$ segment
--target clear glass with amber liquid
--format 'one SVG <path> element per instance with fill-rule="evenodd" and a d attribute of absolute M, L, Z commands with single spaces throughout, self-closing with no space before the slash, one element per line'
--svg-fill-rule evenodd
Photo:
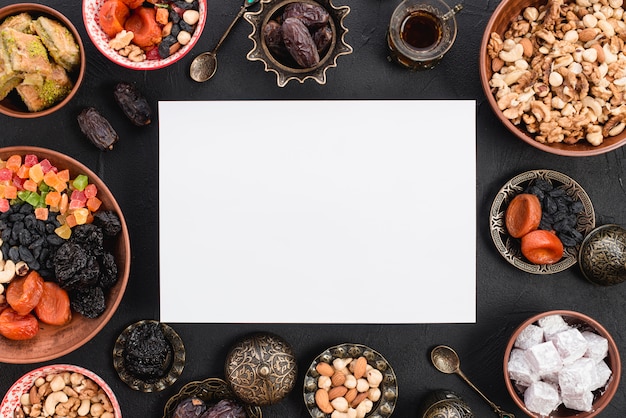
<path fill-rule="evenodd" d="M 387 34 L 387 40 L 389 51 L 389 60 L 413 70 L 420 70 L 431 69 L 439 62 L 452 46 L 456 37 L 457 29 L 455 14 L 463 7 L 459 4 L 451 8 L 441 0 L 404 0 L 395 10 L 391 18 Z"/>

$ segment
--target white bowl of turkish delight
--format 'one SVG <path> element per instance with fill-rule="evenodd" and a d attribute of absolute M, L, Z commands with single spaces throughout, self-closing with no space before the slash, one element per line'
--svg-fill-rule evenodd
<path fill-rule="evenodd" d="M 503 365 L 506 387 L 515 402 L 529 417 L 545 417 L 556 418 L 573 417 L 584 418 L 596 416 L 608 405 L 616 392 L 619 384 L 621 372 L 621 363 L 617 346 L 608 331 L 595 320 L 584 314 L 578 312 L 565 310 L 554 310 L 535 315 L 521 324 L 512 335 L 506 348 Z"/>

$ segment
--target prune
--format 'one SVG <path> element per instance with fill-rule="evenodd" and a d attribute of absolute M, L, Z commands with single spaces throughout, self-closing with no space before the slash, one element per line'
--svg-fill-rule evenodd
<path fill-rule="evenodd" d="M 96 286 L 84 289 L 74 290 L 70 293 L 71 306 L 73 310 L 90 319 L 96 318 L 102 314 L 106 309 L 105 296 L 102 288 Z"/>
<path fill-rule="evenodd" d="M 91 254 L 98 255 L 102 254 L 103 246 L 103 230 L 96 225 L 92 224 L 81 224 L 83 225 L 78 225 L 73 228 L 69 241 L 81 246 L 86 251 Z"/>
<path fill-rule="evenodd" d="M 166 338 L 159 323 L 155 322 L 149 322 L 138 325 L 129 334 L 123 354 L 125 367 L 130 373 L 139 378 L 148 379 L 157 379 L 165 376 L 169 369 L 173 353 L 171 345 Z"/>
<path fill-rule="evenodd" d="M 60 286 L 65 287 L 64 283 L 69 282 L 76 273 L 87 266 L 88 258 L 87 252 L 78 244 L 71 242 L 66 242 L 58 248 L 54 258 L 55 270 L 55 274 Z"/>
<path fill-rule="evenodd" d="M 113 237 L 117 235 L 122 229 L 120 219 L 114 211 L 99 211 L 94 214 L 94 224 L 100 226 L 106 236 Z"/>
<path fill-rule="evenodd" d="M 117 281 L 118 277 L 118 269 L 114 257 L 111 253 L 105 253 L 101 256 L 100 263 L 100 276 L 98 280 L 99 285 L 104 289 L 108 289 L 112 287 Z"/>
<path fill-rule="evenodd" d="M 286 48 L 297 64 L 304 68 L 309 68 L 318 64 L 320 59 L 316 46 L 307 28 L 301 20 L 294 18 L 288 18 L 282 24 L 281 29 L 283 36 L 283 40 Z"/>
<path fill-rule="evenodd" d="M 182 400 L 178 405 L 174 411 L 172 418 L 194 418 L 199 417 L 205 412 L 207 407 L 205 402 L 201 399 L 197 397 L 191 397 Z"/>
<path fill-rule="evenodd" d="M 287 5 L 284 10 L 282 16 L 284 21 L 290 18 L 297 18 L 308 28 L 315 28 L 323 26 L 329 21 L 330 16 L 328 12 L 321 6 L 303 2 L 295 2 Z"/>
<path fill-rule="evenodd" d="M 222 399 L 216 404 L 210 407 L 202 414 L 201 418 L 246 418 L 246 414 L 244 408 L 240 404 L 233 400 L 227 399 Z"/>
<path fill-rule="evenodd" d="M 119 136 L 108 120 L 97 110 L 92 107 L 82 109 L 77 118 L 81 132 L 99 149 L 103 151 L 112 150 L 115 143 L 119 140 Z"/>
<path fill-rule="evenodd" d="M 68 280 L 63 283 L 62 287 L 68 290 L 85 288 L 93 286 L 97 284 L 100 276 L 100 268 L 99 263 L 94 255 L 89 254 L 87 257 L 87 262 L 86 266 L 77 272 Z"/>
<path fill-rule="evenodd" d="M 152 110 L 147 100 L 139 90 L 132 84 L 125 82 L 119 82 L 114 89 L 114 96 L 115 100 L 122 110 L 125 115 L 129 118 L 131 122 L 137 126 L 144 126 L 151 123 L 152 114 Z M 167 53 L 166 57 L 169 56 L 169 46 L 174 43 L 175 40 L 172 36 L 172 40 L 171 44 L 167 45 Z M 168 37 L 165 37 L 161 43 L 165 42 Z"/>

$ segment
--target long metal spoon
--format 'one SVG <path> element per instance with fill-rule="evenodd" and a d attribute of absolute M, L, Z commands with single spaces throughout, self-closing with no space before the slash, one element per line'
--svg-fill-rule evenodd
<path fill-rule="evenodd" d="M 203 82 L 208 80 L 213 77 L 217 69 L 217 59 L 216 54 L 218 49 L 222 44 L 232 29 L 248 8 L 260 0 L 245 0 L 239 11 L 212 51 L 202 53 L 193 60 L 190 67 L 190 77 L 197 82 Z"/>
<path fill-rule="evenodd" d="M 431 350 L 431 360 L 434 366 L 440 371 L 447 374 L 456 374 L 460 377 L 486 401 L 499 416 L 501 418 L 515 418 L 514 414 L 505 412 L 498 406 L 487 398 L 465 375 L 460 368 L 460 360 L 458 354 L 450 347 L 444 345 L 440 345 Z"/>

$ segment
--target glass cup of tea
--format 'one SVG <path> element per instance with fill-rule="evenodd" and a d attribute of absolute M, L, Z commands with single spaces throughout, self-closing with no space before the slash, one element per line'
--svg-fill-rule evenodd
<path fill-rule="evenodd" d="M 463 8 L 462 4 L 458 4 L 451 8 L 441 0 L 403 0 L 394 11 L 391 18 L 387 34 L 387 40 L 389 51 L 388 59 L 412 70 L 425 70 L 433 68 L 443 57 L 453 45 L 457 32 L 457 26 L 455 15 Z"/>

